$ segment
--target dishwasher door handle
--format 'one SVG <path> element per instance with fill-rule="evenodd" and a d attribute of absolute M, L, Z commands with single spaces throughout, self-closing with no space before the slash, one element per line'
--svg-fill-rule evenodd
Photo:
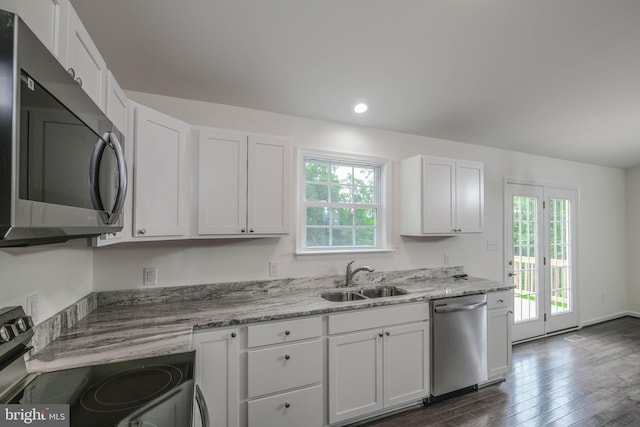
<path fill-rule="evenodd" d="M 436 313 L 447 313 L 465 311 L 475 310 L 476 309 L 487 305 L 486 300 L 478 303 L 467 305 L 442 305 L 440 306 L 436 305 L 434 309 Z"/>

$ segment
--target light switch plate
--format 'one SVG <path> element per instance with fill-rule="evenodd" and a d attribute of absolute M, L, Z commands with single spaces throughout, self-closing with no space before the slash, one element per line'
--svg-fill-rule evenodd
<path fill-rule="evenodd" d="M 145 267 L 147 268 L 143 268 L 143 286 L 156 286 L 157 284 L 157 267 Z"/>

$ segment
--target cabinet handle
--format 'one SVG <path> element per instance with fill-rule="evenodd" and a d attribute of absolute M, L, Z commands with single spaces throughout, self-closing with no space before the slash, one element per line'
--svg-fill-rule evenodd
<path fill-rule="evenodd" d="M 139 229 L 138 232 L 139 235 L 145 235 L 147 231 L 146 229 Z"/>
<path fill-rule="evenodd" d="M 386 336 L 390 336 L 390 332 L 388 331 L 386 332 L 385 333 Z"/>
<path fill-rule="evenodd" d="M 291 358 L 291 356 L 287 354 L 287 355 L 284 356 L 285 360 L 290 360 Z"/>
<path fill-rule="evenodd" d="M 244 233 L 246 232 L 246 229 L 245 228 L 241 228 L 241 232 Z"/>
<path fill-rule="evenodd" d="M 236 333 L 234 332 L 232 332 L 231 335 L 232 338 L 235 338 L 236 337 Z"/>
<path fill-rule="evenodd" d="M 77 84 L 81 87 L 82 87 L 83 83 L 81 78 L 79 77 L 78 76 L 75 80 Z"/>
<path fill-rule="evenodd" d="M 75 80 L 75 70 L 71 67 L 69 68 L 67 69 L 69 70 L 67 70 L 71 77 Z"/>
<path fill-rule="evenodd" d="M 498 303 L 500 304 L 504 302 L 502 299 L 498 299 L 497 302 Z"/>
<path fill-rule="evenodd" d="M 383 333 L 381 332 L 379 333 L 378 334 L 379 337 L 383 337 Z"/>
<path fill-rule="evenodd" d="M 251 227 L 249 230 L 250 233 L 253 233 L 254 231 L 253 227 L 252 229 Z"/>
<path fill-rule="evenodd" d="M 288 335 L 286 336 L 290 335 L 290 331 L 288 330 L 287 330 L 285 331 L 285 335 Z"/>
<path fill-rule="evenodd" d="M 286 408 L 290 408 L 290 406 L 291 406 L 289 402 L 285 402 L 284 407 Z"/>

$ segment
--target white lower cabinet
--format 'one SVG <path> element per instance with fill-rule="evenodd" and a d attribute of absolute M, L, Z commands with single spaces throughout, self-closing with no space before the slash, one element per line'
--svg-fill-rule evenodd
<path fill-rule="evenodd" d="M 249 426 L 298 427 L 305 426 L 322 426 L 322 388 L 319 384 L 311 387 L 261 398 L 249 400 L 248 405 L 248 422 Z"/>
<path fill-rule="evenodd" d="M 425 398 L 429 396 L 428 304 L 421 304 L 406 305 L 333 315 L 329 316 L 329 362 L 328 367 L 329 407 L 329 423 L 332 424 L 382 411 Z M 374 328 L 358 331 L 353 330 L 364 324 L 370 325 Z M 393 325 L 395 323 L 409 322 L 401 325 Z"/>
<path fill-rule="evenodd" d="M 239 358 L 240 344 L 239 329 L 224 329 L 193 333 L 192 348 L 196 350 L 196 361 L 195 374 L 196 382 L 200 387 L 208 408 L 209 426 L 224 427 L 235 427 L 239 425 Z M 203 425 L 199 415 L 199 408 L 194 405 L 194 427 L 199 427 Z"/>
<path fill-rule="evenodd" d="M 487 300 L 488 308 L 487 312 L 488 320 L 487 324 L 488 340 L 488 377 L 489 381 L 494 381 L 502 378 L 505 373 L 509 372 L 511 368 L 512 352 L 512 337 L 513 311 L 512 307 L 513 301 L 513 291 L 503 291 L 499 292 L 492 292 L 487 294 Z"/>
<path fill-rule="evenodd" d="M 323 364 L 322 317 L 314 317 L 248 326 L 247 377 L 247 424 L 251 427 L 295 427 L 299 426 L 318 427 L 323 426 Z"/>

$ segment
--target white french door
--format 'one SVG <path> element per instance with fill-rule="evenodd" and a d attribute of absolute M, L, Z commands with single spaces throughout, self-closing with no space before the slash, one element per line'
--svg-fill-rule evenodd
<path fill-rule="evenodd" d="M 514 317 L 513 340 L 518 341 L 573 327 L 578 326 L 576 266 L 577 254 L 577 190 L 507 182 L 505 189 L 506 247 L 506 281 L 514 284 Z"/>

